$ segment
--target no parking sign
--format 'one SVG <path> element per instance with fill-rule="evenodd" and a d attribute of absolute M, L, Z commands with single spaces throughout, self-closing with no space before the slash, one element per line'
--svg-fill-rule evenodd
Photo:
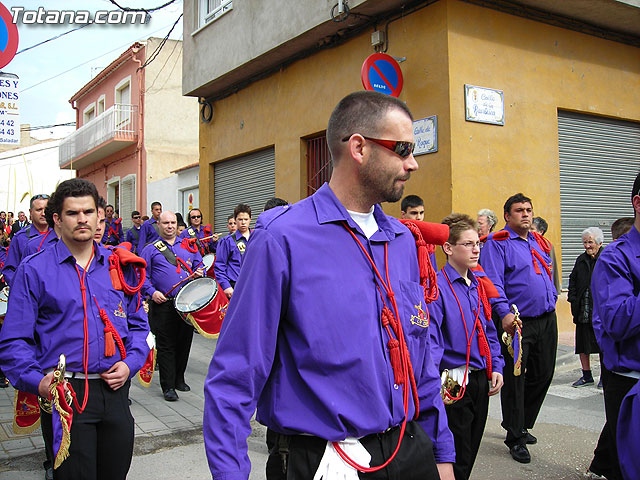
<path fill-rule="evenodd" d="M 381 53 L 376 53 L 369 56 L 364 62 L 361 71 L 361 77 L 363 85 L 365 89 L 379 92 L 393 96 L 398 97 L 401 92 L 403 85 L 403 78 L 401 70 L 398 63 L 394 58 L 387 54 Z"/>

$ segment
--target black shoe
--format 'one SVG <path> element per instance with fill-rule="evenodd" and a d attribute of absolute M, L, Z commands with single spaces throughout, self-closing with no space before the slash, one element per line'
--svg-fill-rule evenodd
<path fill-rule="evenodd" d="M 537 438 L 530 433 L 525 429 L 526 430 L 523 430 L 525 441 L 526 439 L 526 444 L 530 445 L 534 445 L 537 444 Z"/>
<path fill-rule="evenodd" d="M 172 402 L 176 401 L 179 399 L 178 395 L 175 390 L 176 389 L 167 389 L 167 390 L 163 392 L 164 399 L 167 401 Z"/>
<path fill-rule="evenodd" d="M 582 377 L 572 384 L 572 387 L 577 388 L 590 385 L 594 385 L 594 380 L 593 378 L 589 379 L 584 379 L 586 378 Z"/>
<path fill-rule="evenodd" d="M 516 444 L 510 448 L 510 453 L 513 459 L 520 463 L 530 463 L 531 457 L 526 445 Z"/>
<path fill-rule="evenodd" d="M 183 392 L 189 392 L 190 390 L 190 386 L 187 384 L 183 382 L 176 385 L 176 390 Z"/>
<path fill-rule="evenodd" d="M 8 382 L 6 378 L 7 377 L 2 376 L 1 378 L 0 376 L 0 388 L 8 388 Z"/>

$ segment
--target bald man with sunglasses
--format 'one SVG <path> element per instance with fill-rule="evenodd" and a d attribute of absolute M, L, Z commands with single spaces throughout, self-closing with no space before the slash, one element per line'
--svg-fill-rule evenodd
<path fill-rule="evenodd" d="M 280 456 L 286 479 L 351 478 L 453 479 L 454 446 L 440 394 L 440 377 L 431 358 L 424 288 L 419 283 L 420 276 L 414 237 L 400 222 L 384 213 L 379 203 L 399 201 L 412 172 L 419 169 L 413 151 L 412 116 L 406 105 L 393 97 L 365 91 L 353 93 L 341 100 L 328 121 L 327 138 L 333 161 L 332 179 L 311 196 L 291 206 L 269 210 L 260 215 L 243 260 L 237 284 L 227 312 L 205 385 L 204 439 L 213 479 L 248 479 L 250 468 L 245 439 L 251 432 L 250 420 L 257 406 L 256 419 L 278 435 L 272 453 Z"/>

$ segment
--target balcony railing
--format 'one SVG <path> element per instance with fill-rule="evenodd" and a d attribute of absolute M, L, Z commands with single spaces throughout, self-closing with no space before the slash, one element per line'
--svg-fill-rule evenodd
<path fill-rule="evenodd" d="M 138 135 L 137 126 L 138 120 L 137 105 L 121 104 L 115 104 L 98 116 L 85 124 L 61 142 L 59 150 L 59 164 L 61 168 L 82 168 L 100 159 L 137 141 Z"/>

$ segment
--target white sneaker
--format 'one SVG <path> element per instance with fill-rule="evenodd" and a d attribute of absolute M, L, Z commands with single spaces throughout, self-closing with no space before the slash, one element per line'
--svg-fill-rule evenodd
<path fill-rule="evenodd" d="M 582 476 L 586 479 L 593 480 L 607 480 L 606 477 L 603 476 L 595 473 L 589 470 L 587 470 L 587 472 Z"/>

